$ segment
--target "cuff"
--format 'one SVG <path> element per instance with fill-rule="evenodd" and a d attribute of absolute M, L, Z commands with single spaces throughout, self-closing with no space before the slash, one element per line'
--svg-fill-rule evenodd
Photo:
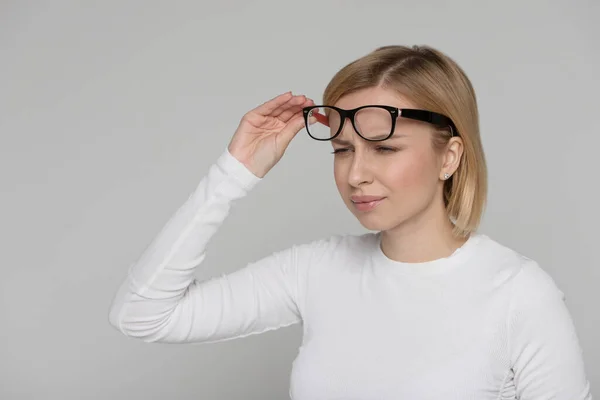
<path fill-rule="evenodd" d="M 251 190 L 256 184 L 262 180 L 262 179 L 253 174 L 245 165 L 238 160 L 229 152 L 227 147 L 217 160 L 217 164 L 227 175 L 232 177 L 247 191 Z"/>

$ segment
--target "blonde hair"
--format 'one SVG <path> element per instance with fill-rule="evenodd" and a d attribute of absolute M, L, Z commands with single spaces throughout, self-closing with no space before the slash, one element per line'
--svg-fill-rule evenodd
<path fill-rule="evenodd" d="M 343 96 L 363 89 L 377 87 L 393 90 L 413 103 L 416 107 L 440 113 L 449 117 L 454 123 L 463 142 L 464 149 L 458 169 L 444 184 L 444 202 L 448 216 L 454 224 L 453 234 L 464 238 L 477 229 L 481 221 L 487 198 L 487 167 L 479 130 L 479 119 L 475 92 L 469 79 L 459 65 L 445 54 L 429 46 L 414 46 L 410 47 L 394 45 L 381 47 L 350 63 L 336 73 L 325 89 L 323 97 L 324 104 L 334 105 Z M 439 129 L 433 139 L 432 144 L 437 151 L 443 149 L 450 139 L 447 129 Z"/>

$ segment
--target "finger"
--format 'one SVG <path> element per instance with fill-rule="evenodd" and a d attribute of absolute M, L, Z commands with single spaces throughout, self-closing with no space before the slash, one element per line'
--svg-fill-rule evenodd
<path fill-rule="evenodd" d="M 310 99 L 306 99 L 303 103 L 299 104 L 288 109 L 281 113 L 277 118 L 283 121 L 283 122 L 287 122 L 297 113 L 301 111 L 304 107 L 308 107 L 314 105 L 314 102 Z"/>
<path fill-rule="evenodd" d="M 307 98 L 303 95 L 299 95 L 292 97 L 289 101 L 281 105 L 275 110 L 270 114 L 270 116 L 277 117 L 283 113 L 291 108 L 303 103 L 306 99 Z"/>
<path fill-rule="evenodd" d="M 280 134 L 282 138 L 283 142 L 285 146 L 292 140 L 301 129 L 305 127 L 304 117 L 301 112 L 295 115 L 281 132 Z"/>
<path fill-rule="evenodd" d="M 253 110 L 260 115 L 266 116 L 271 114 L 275 110 L 282 105 L 288 102 L 293 96 L 290 91 L 279 95 L 273 98 Z"/>

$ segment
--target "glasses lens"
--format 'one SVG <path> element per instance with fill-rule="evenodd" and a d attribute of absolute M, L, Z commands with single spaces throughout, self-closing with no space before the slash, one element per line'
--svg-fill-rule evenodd
<path fill-rule="evenodd" d="M 317 122 L 310 124 L 307 128 L 308 133 L 315 139 L 323 139 L 321 140 L 330 139 L 337 132 L 341 121 L 341 117 L 337 110 L 329 107 L 321 107 L 317 108 L 314 108 L 310 111 L 308 116 L 316 118 Z"/>
<path fill-rule="evenodd" d="M 355 123 L 357 131 L 364 137 L 370 140 L 382 140 L 388 137 L 392 131 L 392 117 L 389 111 L 386 109 L 378 107 L 367 107 L 358 111 L 355 116 Z"/>

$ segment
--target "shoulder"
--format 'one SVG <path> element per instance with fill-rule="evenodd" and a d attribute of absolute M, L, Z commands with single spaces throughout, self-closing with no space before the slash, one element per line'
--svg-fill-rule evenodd
<path fill-rule="evenodd" d="M 565 300 L 564 294 L 559 288 L 552 276 L 534 260 L 529 259 L 525 259 L 519 268 L 518 272 L 515 277 L 512 288 L 512 301 L 513 309 L 532 309 L 539 306 L 543 306 L 555 301 L 561 302 Z"/>
<path fill-rule="evenodd" d="M 545 270 L 537 261 L 525 255 L 496 242 L 497 247 L 502 248 L 507 260 L 512 260 L 513 267 L 511 272 L 512 282 L 513 297 L 518 298 L 525 298 L 529 301 L 545 296 L 562 295 L 550 273 Z"/>
<path fill-rule="evenodd" d="M 480 235 L 481 239 L 477 251 L 477 257 L 482 260 L 486 260 L 484 268 L 491 270 L 494 280 L 495 286 L 505 285 L 507 284 L 511 286 L 512 295 L 518 298 L 535 296 L 539 296 L 558 291 L 558 289 L 553 279 L 548 272 L 541 267 L 537 261 L 485 235 Z"/>
<path fill-rule="evenodd" d="M 564 300 L 564 293 L 560 290 L 555 281 L 548 271 L 543 268 L 537 261 L 486 236 L 485 242 L 481 247 L 485 253 L 493 255 L 494 261 L 492 264 L 495 269 L 495 278 L 498 284 L 504 284 L 509 285 L 512 309 L 520 309 L 531 308 L 544 305 L 549 301 Z"/>

